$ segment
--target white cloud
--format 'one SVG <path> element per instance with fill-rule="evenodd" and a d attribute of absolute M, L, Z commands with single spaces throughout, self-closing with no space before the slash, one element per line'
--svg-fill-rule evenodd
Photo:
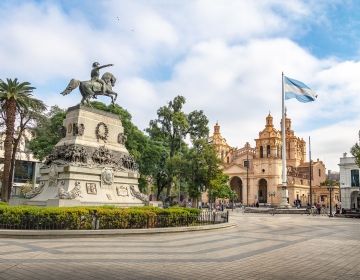
<path fill-rule="evenodd" d="M 328 168 L 334 171 L 338 170 L 339 159 L 343 154 L 345 152 L 349 154 L 351 148 L 355 143 L 359 141 L 358 136 L 358 132 L 360 120 L 360 116 L 358 114 L 353 120 L 349 120 L 340 122 L 319 128 L 307 133 L 312 135 L 311 139 L 312 151 L 312 157 L 315 161 L 317 157 L 326 164 Z"/>
<path fill-rule="evenodd" d="M 313 155 L 318 154 L 332 170 L 337 170 L 336 163 L 341 153 L 348 150 L 354 141 L 351 135 L 356 134 L 358 121 L 360 117 L 358 112 L 360 83 L 357 75 L 360 71 L 360 62 L 317 58 L 293 41 L 291 37 L 304 33 L 311 23 L 326 22 L 330 21 L 323 12 L 328 2 L 286 1 L 173 1 L 169 2 L 135 1 L 106 1 L 69 8 L 65 11 L 54 2 L 7 5 L 3 5 L 0 14 L 0 39 L 0 59 L 1 63 L 0 78 L 17 77 L 22 80 L 29 80 L 38 88 L 37 93 L 51 105 L 69 106 L 81 99 L 78 92 L 64 98 L 57 93 L 64 89 L 71 78 L 82 80 L 89 79 L 91 64 L 95 60 L 103 64 L 114 63 L 114 67 L 106 69 L 119 78 L 114 90 L 119 93 L 118 102 L 132 114 L 135 123 L 141 128 L 145 128 L 150 120 L 154 118 L 157 109 L 179 94 L 187 98 L 186 110 L 202 109 L 209 118 L 211 128 L 218 119 L 223 134 L 232 146 L 243 146 L 247 140 L 254 146 L 253 140 L 264 127 L 266 116 L 270 110 L 274 118 L 274 124 L 279 127 L 281 104 L 281 72 L 306 83 L 318 92 L 319 97 L 316 102 L 305 104 L 293 100 L 287 101 L 288 115 L 292 118 L 294 129 L 298 135 L 307 139 L 308 135 L 313 136 Z M 167 80 L 153 80 L 148 77 L 150 72 L 165 68 Z"/>

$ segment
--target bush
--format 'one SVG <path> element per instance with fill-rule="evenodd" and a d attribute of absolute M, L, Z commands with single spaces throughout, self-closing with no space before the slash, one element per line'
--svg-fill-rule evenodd
<path fill-rule="evenodd" d="M 196 225 L 200 211 L 199 209 L 185 208 L 174 207 L 176 208 L 163 209 L 154 207 L 143 207 L 119 208 L 106 206 L 102 207 L 73 207 L 63 208 L 47 207 L 25 206 L 9 206 L 1 203 L 0 208 L 0 228 L 27 229 L 123 229 L 146 228 L 164 227 L 183 226 Z"/>

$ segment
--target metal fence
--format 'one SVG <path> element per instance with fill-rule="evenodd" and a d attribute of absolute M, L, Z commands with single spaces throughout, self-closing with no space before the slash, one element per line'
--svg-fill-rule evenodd
<path fill-rule="evenodd" d="M 20 220 L 6 223 L 0 223 L 0 229 L 19 230 L 87 230 L 110 229 L 129 229 L 152 228 L 177 227 L 206 225 L 224 223 L 228 222 L 229 218 L 229 211 L 219 212 L 204 211 L 199 214 L 175 215 L 164 215 L 162 214 L 151 217 L 138 216 L 130 217 L 112 217 L 91 215 L 83 216 L 74 219 L 62 221 L 54 221 L 51 219 L 47 219 L 35 217 L 24 221 Z"/>

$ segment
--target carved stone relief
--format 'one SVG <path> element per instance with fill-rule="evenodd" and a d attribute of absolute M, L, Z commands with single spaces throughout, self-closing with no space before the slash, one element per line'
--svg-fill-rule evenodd
<path fill-rule="evenodd" d="M 58 173 L 56 165 L 51 165 L 50 170 L 49 168 L 48 179 L 48 183 L 49 187 L 54 186 L 56 186 L 58 177 Z"/>
<path fill-rule="evenodd" d="M 147 202 L 148 200 L 148 196 L 140 192 L 136 191 L 134 186 L 131 185 L 130 187 L 130 191 L 131 195 L 140 200 L 144 202 Z"/>
<path fill-rule="evenodd" d="M 65 180 L 61 180 L 60 182 L 60 186 L 65 186 Z"/>
<path fill-rule="evenodd" d="M 32 190 L 24 194 L 24 197 L 28 199 L 32 198 L 36 196 L 40 193 L 41 193 L 45 185 L 45 182 L 43 181 L 41 181 L 38 187 L 33 188 Z"/>
<path fill-rule="evenodd" d="M 105 123 L 101 122 L 97 125 L 95 132 L 96 136 L 96 137 L 99 141 L 99 139 L 105 141 L 107 140 L 109 131 L 107 125 Z"/>
<path fill-rule="evenodd" d="M 88 194 L 92 194 L 95 195 L 97 194 L 97 190 L 96 183 L 86 183 L 86 189 Z"/>
<path fill-rule="evenodd" d="M 114 177 L 112 168 L 107 168 L 105 167 L 102 171 L 101 175 L 101 179 L 104 184 L 111 185 L 113 182 Z"/>
<path fill-rule="evenodd" d="M 62 126 L 61 127 L 59 131 L 60 134 L 63 139 L 66 135 L 66 127 Z"/>
<path fill-rule="evenodd" d="M 110 164 L 114 161 L 112 153 L 104 146 L 102 146 L 95 150 L 92 156 L 92 160 L 96 163 L 103 164 Z"/>
<path fill-rule="evenodd" d="M 127 139 L 127 136 L 125 134 L 121 133 L 119 133 L 118 136 L 117 140 L 119 144 L 120 144 L 124 145 Z"/>
<path fill-rule="evenodd" d="M 85 128 L 84 124 L 73 123 L 73 127 L 72 132 L 73 130 L 73 136 L 78 136 L 76 135 L 82 136 L 84 132 Z"/>
<path fill-rule="evenodd" d="M 93 164 L 103 166 L 107 166 L 112 168 L 115 170 L 119 170 L 138 171 L 138 166 L 132 156 L 119 152 L 111 151 L 107 148 L 105 146 L 101 146 L 97 148 L 92 147 L 88 147 L 80 145 L 75 145 L 65 145 L 59 146 L 54 148 L 50 155 L 49 154 L 45 161 L 45 166 L 60 164 L 60 165 L 70 163 L 76 165 L 88 166 Z"/>
<path fill-rule="evenodd" d="M 75 187 L 70 191 L 65 191 L 64 188 L 60 187 L 58 191 L 58 197 L 61 199 L 74 199 L 78 197 L 81 197 L 80 181 L 76 181 L 75 183 Z"/>
<path fill-rule="evenodd" d="M 116 186 L 116 191 L 118 196 L 129 196 L 129 191 L 127 187 L 128 186 Z"/>

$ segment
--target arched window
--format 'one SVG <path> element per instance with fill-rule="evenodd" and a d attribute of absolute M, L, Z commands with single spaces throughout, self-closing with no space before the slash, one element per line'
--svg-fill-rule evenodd
<path fill-rule="evenodd" d="M 235 197 L 234 202 L 239 202 L 243 203 L 243 198 L 242 196 L 243 192 L 242 188 L 243 186 L 242 181 L 239 177 L 235 176 L 230 181 L 230 186 L 232 190 L 236 193 L 236 199 Z"/>
<path fill-rule="evenodd" d="M 263 146 L 260 146 L 260 158 L 263 158 Z"/>
<path fill-rule="evenodd" d="M 354 187 L 358 187 L 359 185 L 359 170 L 357 169 L 353 169 L 355 170 L 351 170 L 351 186 Z"/>
<path fill-rule="evenodd" d="M 270 145 L 267 145 L 267 157 L 270 157 Z"/>

